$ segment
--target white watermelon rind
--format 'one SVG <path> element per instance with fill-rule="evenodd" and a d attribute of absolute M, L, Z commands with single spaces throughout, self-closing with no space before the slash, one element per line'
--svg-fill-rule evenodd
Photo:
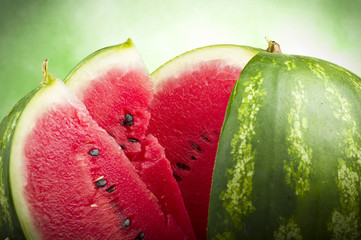
<path fill-rule="evenodd" d="M 88 85 L 94 80 L 98 79 L 105 73 L 109 72 L 114 69 L 121 69 L 125 73 L 132 70 L 136 69 L 140 69 L 147 71 L 145 67 L 144 63 L 140 55 L 137 51 L 131 39 L 128 39 L 127 41 L 121 44 L 107 47 L 99 50 L 91 54 L 79 63 L 67 76 L 64 81 L 65 83 L 79 99 L 82 99 L 82 94 Z"/>
<path fill-rule="evenodd" d="M 219 45 L 214 45 L 198 48 L 184 53 L 172 59 L 161 66 L 152 73 L 151 76 L 155 86 L 156 92 L 161 91 L 162 89 L 162 84 L 166 82 L 168 79 L 176 77 L 180 74 L 186 72 L 191 71 L 193 66 L 197 65 L 203 62 L 218 60 L 228 64 L 230 66 L 234 66 L 243 68 L 249 61 L 253 57 L 262 50 L 260 49 L 244 46 L 228 44 L 221 44 Z"/>
<path fill-rule="evenodd" d="M 24 196 L 24 189 L 27 183 L 26 159 L 24 155 L 25 150 L 24 147 L 26 146 L 25 142 L 27 137 L 35 126 L 35 124 L 40 117 L 50 109 L 54 109 L 57 105 L 64 104 L 66 100 L 71 102 L 71 104 L 76 104 L 76 101 L 72 102 L 75 98 L 60 80 L 54 78 L 54 79 L 38 90 L 27 104 L 21 114 L 14 133 L 10 158 L 9 170 L 10 174 L 10 186 L 12 193 L 14 205 L 22 229 L 27 239 L 41 239 L 40 235 L 36 230 L 34 223 L 32 221 L 29 207 L 26 200 L 26 196 Z"/>

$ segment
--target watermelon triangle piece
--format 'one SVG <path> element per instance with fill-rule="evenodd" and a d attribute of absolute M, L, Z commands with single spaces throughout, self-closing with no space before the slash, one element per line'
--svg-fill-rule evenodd
<path fill-rule="evenodd" d="M 153 97 L 153 86 L 148 73 L 141 58 L 130 38 L 129 39 L 121 44 L 104 48 L 93 53 L 80 62 L 65 79 L 65 83 L 80 100 L 84 103 L 93 119 L 113 137 L 123 149 L 129 157 L 141 150 L 140 142 L 144 139 L 146 131 L 148 127 L 150 115 L 149 106 Z"/>
<path fill-rule="evenodd" d="M 234 45 L 216 45 L 196 49 L 185 53 L 169 61 L 151 74 L 155 84 L 155 92 L 151 107 L 151 117 L 148 132 L 156 137 L 164 148 L 166 155 L 170 162 L 179 186 L 195 232 L 198 239 L 206 239 L 209 201 L 213 170 L 218 143 L 225 113 L 231 91 L 243 68 L 253 56 L 261 50 Z"/>
<path fill-rule="evenodd" d="M 154 137 L 146 134 L 150 117 L 149 106 L 153 99 L 153 84 L 141 58 L 132 42 L 129 38 L 125 43 L 105 48 L 95 52 L 83 60 L 65 79 L 66 84 L 85 105 L 95 121 L 114 138 L 137 169 L 141 178 L 147 185 L 158 200 L 163 210 L 168 213 L 170 218 L 179 225 L 184 233 L 191 239 L 195 238 L 189 216 L 186 210 L 181 193 L 174 177 L 168 161 L 165 156 L 163 148 Z"/>

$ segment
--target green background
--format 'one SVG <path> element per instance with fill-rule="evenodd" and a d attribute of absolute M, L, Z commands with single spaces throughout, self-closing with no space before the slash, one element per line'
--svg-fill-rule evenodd
<path fill-rule="evenodd" d="M 284 53 L 298 54 L 312 56 L 334 62 L 349 69 L 361 76 L 361 0 L 306 0 L 302 1 L 270 0 L 217 1 L 207 0 L 202 1 L 190 0 L 175 1 L 147 0 L 42 0 L 25 1 L 13 0 L 0 0 L 0 120 L 19 99 L 38 85 L 42 79 L 41 64 L 47 57 L 49 61 L 49 70 L 57 77 L 63 79 L 79 61 L 94 51 L 107 46 L 120 43 L 131 37 L 149 70 L 151 72 L 166 61 L 185 51 L 202 46 L 221 43 L 229 43 L 264 48 L 268 47 L 264 38 L 266 36 L 280 43 Z"/>

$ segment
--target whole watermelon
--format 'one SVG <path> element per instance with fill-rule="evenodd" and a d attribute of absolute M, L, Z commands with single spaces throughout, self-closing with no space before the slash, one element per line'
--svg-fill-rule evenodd
<path fill-rule="evenodd" d="M 251 59 L 243 70 L 234 88 L 229 101 L 220 137 L 213 175 L 208 224 L 208 239 L 361 239 L 361 79 L 346 69 L 326 61 L 309 57 L 261 52 Z"/>

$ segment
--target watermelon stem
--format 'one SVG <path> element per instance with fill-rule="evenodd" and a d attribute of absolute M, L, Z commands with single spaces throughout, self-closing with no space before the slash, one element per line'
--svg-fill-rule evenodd
<path fill-rule="evenodd" d="M 53 81 L 54 79 L 55 81 L 55 77 L 52 76 L 48 71 L 48 59 L 47 59 L 43 62 L 42 66 L 42 70 L 44 77 L 41 83 L 41 85 L 46 85 Z"/>
<path fill-rule="evenodd" d="M 280 46 L 277 42 L 273 41 L 271 41 L 267 38 L 269 37 L 265 37 L 266 40 L 268 44 L 268 48 L 266 50 L 267 52 L 274 53 L 279 53 L 281 54 L 282 52 Z"/>

